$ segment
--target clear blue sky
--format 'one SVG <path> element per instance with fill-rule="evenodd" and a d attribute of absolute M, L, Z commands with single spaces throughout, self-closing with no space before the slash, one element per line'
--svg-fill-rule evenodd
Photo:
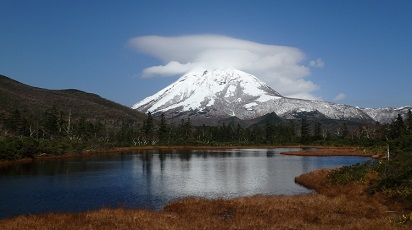
<path fill-rule="evenodd" d="M 28 1 L 24 0 L 0 0 L 0 73 L 14 79 L 33 86 L 50 89 L 61 89 L 74 88 L 93 93 L 127 106 L 131 105 L 155 93 L 176 80 L 178 76 L 142 78 L 142 72 L 148 67 L 168 64 L 161 60 L 131 47 L 130 40 L 137 37 L 155 35 L 164 37 L 207 34 L 220 35 L 261 44 L 297 48 L 305 57 L 298 64 L 308 67 L 309 73 L 302 80 L 311 82 L 318 88 L 310 93 L 323 100 L 363 107 L 398 107 L 412 104 L 412 1 L 391 0 L 301 1 L 182 1 L 161 1 L 47 0 Z M 310 62 L 319 59 L 322 67 L 310 67 Z M 272 86 L 277 91 L 283 91 Z"/>

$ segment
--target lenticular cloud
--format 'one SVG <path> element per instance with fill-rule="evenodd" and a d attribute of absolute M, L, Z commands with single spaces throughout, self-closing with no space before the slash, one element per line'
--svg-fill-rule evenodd
<path fill-rule="evenodd" d="M 210 69 L 231 68 L 241 70 L 253 74 L 262 80 L 267 84 L 285 96 L 309 99 L 317 99 L 311 93 L 318 88 L 315 84 L 304 79 L 310 72 L 309 68 L 301 64 L 304 58 L 304 54 L 298 49 L 293 47 L 269 45 L 218 35 L 190 35 L 186 36 L 169 37 L 155 36 L 143 36 L 130 39 L 129 44 L 140 52 L 150 55 L 157 58 L 162 61 L 161 65 L 150 67 L 143 69 L 142 77 L 169 76 L 181 75 L 193 70 L 200 69 Z"/>

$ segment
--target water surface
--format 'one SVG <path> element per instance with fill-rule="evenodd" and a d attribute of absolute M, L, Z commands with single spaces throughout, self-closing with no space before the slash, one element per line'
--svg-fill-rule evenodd
<path fill-rule="evenodd" d="M 272 195 L 283 194 L 289 195 L 307 193 L 307 189 L 294 183 L 294 177 L 321 168 L 328 168 L 354 164 L 368 159 L 361 157 L 306 157 L 281 155 L 279 152 L 297 150 L 289 148 L 279 149 L 198 150 L 177 151 L 173 150 L 159 150 L 97 155 L 85 158 L 80 158 L 45 160 L 38 160 L 31 163 L 0 167 L 0 218 L 8 217 L 23 214 L 32 214 L 48 212 L 74 212 L 97 209 L 104 207 L 115 207 L 160 209 L 169 202 L 175 199 L 191 196 L 214 198 L 220 197 L 227 198 L 260 194 L 268 194 Z"/>

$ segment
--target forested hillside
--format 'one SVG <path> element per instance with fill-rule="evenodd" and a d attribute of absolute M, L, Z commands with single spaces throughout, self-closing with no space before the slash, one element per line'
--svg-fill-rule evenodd
<path fill-rule="evenodd" d="M 4 76 L 0 75 L 0 154 L 2 159 L 16 159 L 26 156 L 31 156 L 44 153 L 48 154 L 77 153 L 87 149 L 97 148 L 103 144 L 93 144 L 90 140 L 104 143 L 113 142 L 124 126 L 138 126 L 142 124 L 146 115 L 119 104 L 103 98 L 97 95 L 73 89 L 61 90 L 50 90 L 33 87 L 26 85 Z"/>
<path fill-rule="evenodd" d="M 154 145 L 192 145 L 215 146 L 229 145 L 233 146 L 276 145 L 348 145 L 382 149 L 389 145 L 393 148 L 410 148 L 412 141 L 412 118 L 411 111 L 405 116 L 397 115 L 390 124 L 357 123 L 327 119 L 301 119 L 285 120 L 272 113 L 251 121 L 244 121 L 234 118 L 228 119 L 217 126 L 193 125 L 190 119 L 183 119 L 177 123 L 169 121 L 162 115 L 155 117 L 149 113 L 145 115 L 126 107 L 102 98 L 96 95 L 75 90 L 49 90 L 36 88 L 25 85 L 0 75 L 0 159 L 12 160 L 40 155 L 51 155 L 71 153 L 75 154 L 90 150 L 104 150 L 119 147 Z"/>

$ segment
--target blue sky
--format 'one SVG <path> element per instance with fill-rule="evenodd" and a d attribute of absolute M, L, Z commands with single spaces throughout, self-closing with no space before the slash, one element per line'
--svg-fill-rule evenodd
<path fill-rule="evenodd" d="M 16 0 L 0 0 L 0 73 L 19 81 L 33 86 L 50 89 L 61 89 L 74 88 L 93 93 L 127 106 L 131 105 L 155 93 L 176 80 L 179 76 L 161 76 L 158 71 L 145 78 L 143 73 L 154 66 L 173 75 L 169 63 L 177 63 L 181 67 L 195 60 L 179 59 L 181 54 L 194 58 L 204 57 L 205 49 L 200 53 L 189 55 L 197 46 L 185 46 L 186 39 L 195 44 L 213 40 L 214 44 L 229 44 L 233 41 L 240 44 L 242 51 L 253 52 L 261 48 L 275 49 L 279 48 L 290 57 L 290 52 L 294 52 L 291 62 L 279 69 L 270 67 L 252 71 L 256 76 L 270 82 L 270 86 L 279 92 L 288 95 L 301 95 L 338 103 L 364 107 L 395 107 L 412 105 L 412 44 L 412 1 L 368 1 L 364 0 L 330 1 L 245 1 L 155 1 L 135 1 L 73 0 L 69 1 L 41 0 L 34 1 Z M 167 56 L 171 49 L 170 44 L 180 45 L 171 57 Z M 302 68 L 300 73 L 282 75 L 294 68 Z M 150 38 L 161 38 L 166 44 L 151 42 Z M 257 54 L 258 60 L 263 60 L 266 54 Z M 280 84 L 281 80 L 290 80 L 290 84 Z M 182 39 L 175 43 L 168 42 L 175 38 Z M 279 76 L 277 82 L 269 76 Z M 159 49 L 165 45 L 164 53 Z M 250 60 L 245 58 L 242 64 Z"/>

